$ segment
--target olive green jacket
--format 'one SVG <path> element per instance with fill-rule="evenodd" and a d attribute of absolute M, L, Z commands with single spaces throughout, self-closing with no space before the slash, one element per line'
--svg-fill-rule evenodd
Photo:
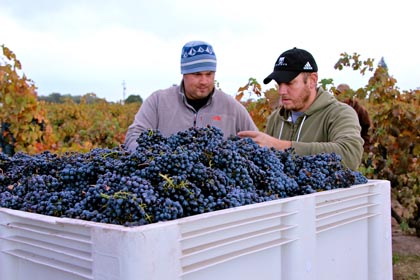
<path fill-rule="evenodd" d="M 364 142 L 360 135 L 361 127 L 360 127 L 357 114 L 353 108 L 346 104 L 338 101 L 332 94 L 319 88 L 314 102 L 293 124 L 291 120 L 291 112 L 283 108 L 276 109 L 269 117 L 267 122 L 266 133 L 279 139 L 292 141 L 292 146 L 298 155 L 307 155 L 321 153 L 335 153 L 341 155 L 343 164 L 351 169 L 356 170 L 361 163 Z"/>

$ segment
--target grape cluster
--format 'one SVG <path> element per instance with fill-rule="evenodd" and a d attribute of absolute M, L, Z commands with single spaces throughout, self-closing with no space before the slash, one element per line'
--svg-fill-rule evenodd
<path fill-rule="evenodd" d="M 59 217 L 65 217 L 90 221 L 128 226 L 137 226 L 180 218 L 223 209 L 338 188 L 345 188 L 355 184 L 367 183 L 367 179 L 359 172 L 350 170 L 342 165 L 340 156 L 333 154 L 320 154 L 308 156 L 299 156 L 291 149 L 280 151 L 271 148 L 261 147 L 249 138 L 241 138 L 233 136 L 225 140 L 220 129 L 213 127 L 192 128 L 164 138 L 158 130 L 147 130 L 140 134 L 137 140 L 138 146 L 134 152 L 128 152 L 123 146 L 112 149 L 97 148 L 85 153 L 68 153 L 60 156 L 48 152 L 32 155 L 17 153 L 12 156 L 0 154 L 0 207 Z"/>

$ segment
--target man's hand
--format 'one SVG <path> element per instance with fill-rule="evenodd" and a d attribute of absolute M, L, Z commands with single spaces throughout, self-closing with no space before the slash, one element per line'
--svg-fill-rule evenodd
<path fill-rule="evenodd" d="M 280 150 L 284 150 L 291 147 L 292 142 L 290 141 L 280 140 L 269 135 L 265 133 L 257 131 L 240 131 L 242 132 L 238 132 L 238 136 L 242 138 L 248 137 L 255 141 L 256 143 L 262 147 L 269 147 L 269 148 L 273 147 L 276 149 Z"/>

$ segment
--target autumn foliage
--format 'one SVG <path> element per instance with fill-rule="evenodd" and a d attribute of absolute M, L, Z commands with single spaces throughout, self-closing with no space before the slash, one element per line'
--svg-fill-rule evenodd
<path fill-rule="evenodd" d="M 54 150 L 54 146 L 57 140 L 55 138 L 43 107 L 37 100 L 36 88 L 33 82 L 24 75 L 19 75 L 21 68 L 21 63 L 17 59 L 15 54 L 6 47 L 2 45 L 3 55 L 0 66 L 0 104 L 1 108 L 0 115 L 0 119 L 2 126 L 2 133 L 1 137 L 10 144 L 13 144 L 15 150 L 30 153 L 37 153 L 46 150 Z"/>
<path fill-rule="evenodd" d="M 126 104 L 118 103 L 109 103 L 104 100 L 99 100 L 93 103 L 88 103 L 86 96 L 82 98 L 80 103 L 75 103 L 73 100 L 69 99 L 64 102 L 59 104 L 53 103 L 45 104 L 47 114 L 57 138 L 56 149 L 57 153 L 63 153 L 72 151 L 77 152 L 86 152 L 94 148 L 100 147 L 105 148 L 113 148 L 123 143 L 127 129 L 133 120 L 135 114 L 139 108 L 139 103 L 133 103 Z"/>

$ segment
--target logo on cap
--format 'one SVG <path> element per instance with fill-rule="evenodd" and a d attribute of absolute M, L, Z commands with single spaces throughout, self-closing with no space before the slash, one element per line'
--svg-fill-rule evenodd
<path fill-rule="evenodd" d="M 276 64 L 274 65 L 277 66 L 287 66 L 287 63 L 284 62 L 285 58 L 283 57 L 279 57 L 279 58 Z"/>
<path fill-rule="evenodd" d="M 303 69 L 306 70 L 313 70 L 313 68 L 309 62 L 308 62 L 304 65 Z"/>

